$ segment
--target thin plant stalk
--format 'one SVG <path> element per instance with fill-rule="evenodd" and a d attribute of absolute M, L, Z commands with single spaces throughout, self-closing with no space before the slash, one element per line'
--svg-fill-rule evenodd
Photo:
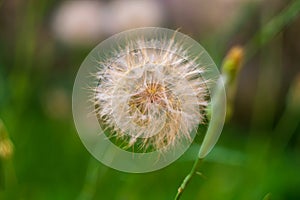
<path fill-rule="evenodd" d="M 201 164 L 203 160 L 202 158 L 197 158 L 194 163 L 192 168 L 188 175 L 187 175 L 178 189 L 178 191 L 176 195 L 175 200 L 181 199 L 180 198 L 183 193 L 183 192 L 188 184 L 195 175 L 198 174 L 198 169 Z"/>

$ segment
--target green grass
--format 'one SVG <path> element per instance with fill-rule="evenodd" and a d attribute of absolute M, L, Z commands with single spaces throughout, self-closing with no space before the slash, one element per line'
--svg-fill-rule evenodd
<path fill-rule="evenodd" d="M 6 200 L 17 199 L 31 200 L 100 199 L 135 200 L 146 199 L 173 199 L 182 180 L 190 170 L 199 148 L 199 144 L 203 135 L 197 137 L 193 145 L 180 159 L 164 169 L 146 174 L 132 174 L 120 172 L 109 168 L 94 159 L 87 151 L 79 139 L 73 122 L 71 110 L 71 95 L 73 83 L 78 68 L 90 49 L 86 48 L 72 48 L 64 46 L 49 35 L 49 18 L 55 6 L 50 0 L 21 2 L 25 5 L 18 8 L 11 26 L 0 27 L 0 117 L 3 121 L 8 131 L 9 137 L 14 145 L 14 155 L 9 159 L 0 159 L 0 199 Z M 290 112 L 289 107 L 285 104 L 282 118 L 279 112 L 265 114 L 264 109 L 257 109 L 251 113 L 254 122 L 247 125 L 236 119 L 226 124 L 217 146 L 205 160 L 200 170 L 208 178 L 194 177 L 184 193 L 182 199 L 191 200 L 195 199 L 230 200 L 262 200 L 269 192 L 272 200 L 293 200 L 300 199 L 300 177 L 299 173 L 300 159 L 300 141 L 299 112 Z M 294 20 L 299 10 L 299 1 L 294 1 L 294 4 L 272 20 L 258 32 L 246 47 L 249 52 L 247 59 L 255 59 L 251 56 L 261 52 L 256 50 L 267 48 L 266 44 L 277 34 Z M 46 95 L 53 89 L 62 89 L 67 97 L 66 114 L 62 119 L 49 115 L 46 109 L 45 97 L 52 98 Z M 273 122 L 262 128 L 254 120 L 266 115 Z M 212 49 L 218 46 L 211 38 L 207 38 L 204 43 Z M 224 56 L 221 51 L 216 48 L 216 52 L 211 52 L 212 57 L 220 59 Z M 262 70 L 259 75 L 270 81 L 268 71 Z M 256 103 L 257 108 L 264 108 L 263 100 L 258 99 Z M 0 1 L 0 11 L 4 8 L 5 1 Z M 273 60 L 272 54 L 262 60 Z M 272 71 L 274 63 L 269 62 L 268 66 Z M 257 92 L 265 95 L 264 91 Z"/>

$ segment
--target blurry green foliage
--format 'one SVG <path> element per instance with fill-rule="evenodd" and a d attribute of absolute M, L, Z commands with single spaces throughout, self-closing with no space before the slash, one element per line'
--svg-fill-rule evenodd
<path fill-rule="evenodd" d="M 173 198 L 183 177 L 188 173 L 199 148 L 199 142 L 204 133 L 200 133 L 195 143 L 180 160 L 161 170 L 145 174 L 131 174 L 119 172 L 108 168 L 92 158 L 82 144 L 77 134 L 73 123 L 71 111 L 71 95 L 73 82 L 80 64 L 89 51 L 89 48 L 72 48 L 58 42 L 54 38 L 50 33 L 49 22 L 56 3 L 48 0 L 39 1 L 0 1 L 0 26 L 0 54 L 0 116 L 9 131 L 10 138 L 14 145 L 14 154 L 10 160 L 0 161 L 0 199 L 6 200 L 17 199 L 44 200 L 87 199 L 121 199 L 136 200 L 169 199 Z M 261 130 L 257 127 L 246 127 L 231 122 L 225 126 L 218 145 L 207 158 L 201 169 L 207 179 L 199 177 L 194 178 L 181 199 L 226 199 L 239 200 L 268 199 L 267 193 L 272 193 L 271 198 L 275 200 L 293 200 L 300 199 L 300 177 L 299 172 L 300 160 L 299 113 L 295 114 L 286 104 L 287 110 L 274 128 Z M 255 49 L 258 41 L 264 42 L 274 35 L 268 31 L 274 29 L 278 32 L 293 18 L 299 10 L 299 1 L 295 1 L 295 6 L 268 26 L 268 28 L 257 35 L 251 49 Z M 56 103 L 61 105 L 61 101 L 57 101 L 48 92 L 57 89 L 64 91 L 67 98 L 65 118 L 59 118 L 47 109 L 56 109 Z M 223 56 L 219 49 L 219 44 L 208 38 L 204 43 L 216 49 L 216 53 L 211 52 L 212 57 L 220 58 Z M 9 26 L 4 24 L 4 18 L 9 20 Z M 48 97 L 53 104 L 48 108 Z M 13 8 L 11 2 L 16 2 Z M 5 12 L 6 8 L 13 9 Z M 262 74 L 267 78 L 269 74 Z M 281 143 L 283 137 L 285 142 Z"/>

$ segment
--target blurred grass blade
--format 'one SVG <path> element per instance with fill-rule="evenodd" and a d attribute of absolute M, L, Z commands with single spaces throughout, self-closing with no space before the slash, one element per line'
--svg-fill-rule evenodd
<path fill-rule="evenodd" d="M 286 8 L 279 14 L 275 17 L 260 30 L 250 41 L 246 46 L 246 53 L 245 60 L 249 60 L 259 49 L 267 43 L 275 36 L 286 26 L 290 23 L 297 17 L 300 12 L 300 1 L 298 0 L 294 0 L 294 1 L 290 3 L 288 7 Z"/>
<path fill-rule="evenodd" d="M 262 199 L 265 200 L 271 200 L 271 193 L 270 193 L 266 194 L 266 196 Z"/>
<path fill-rule="evenodd" d="M 291 86 L 289 90 L 287 98 L 287 102 L 285 110 L 276 126 L 274 131 L 275 133 L 275 137 L 273 138 L 276 151 L 282 153 L 282 152 L 287 146 L 290 140 L 295 133 L 300 122 L 300 103 L 299 105 L 300 99 L 300 74 L 298 74 Z"/>

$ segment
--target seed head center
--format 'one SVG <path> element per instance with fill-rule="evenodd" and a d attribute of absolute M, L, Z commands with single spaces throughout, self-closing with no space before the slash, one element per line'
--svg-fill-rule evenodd
<path fill-rule="evenodd" d="M 162 109 L 166 106 L 166 105 L 163 100 L 165 89 L 161 84 L 155 83 L 150 83 L 148 84 L 147 84 L 145 89 L 144 89 L 139 93 L 132 96 L 129 101 L 130 113 L 134 118 L 134 120 L 137 125 L 144 126 L 149 124 L 151 119 L 151 110 L 153 106 L 157 106 L 157 108 Z"/>

